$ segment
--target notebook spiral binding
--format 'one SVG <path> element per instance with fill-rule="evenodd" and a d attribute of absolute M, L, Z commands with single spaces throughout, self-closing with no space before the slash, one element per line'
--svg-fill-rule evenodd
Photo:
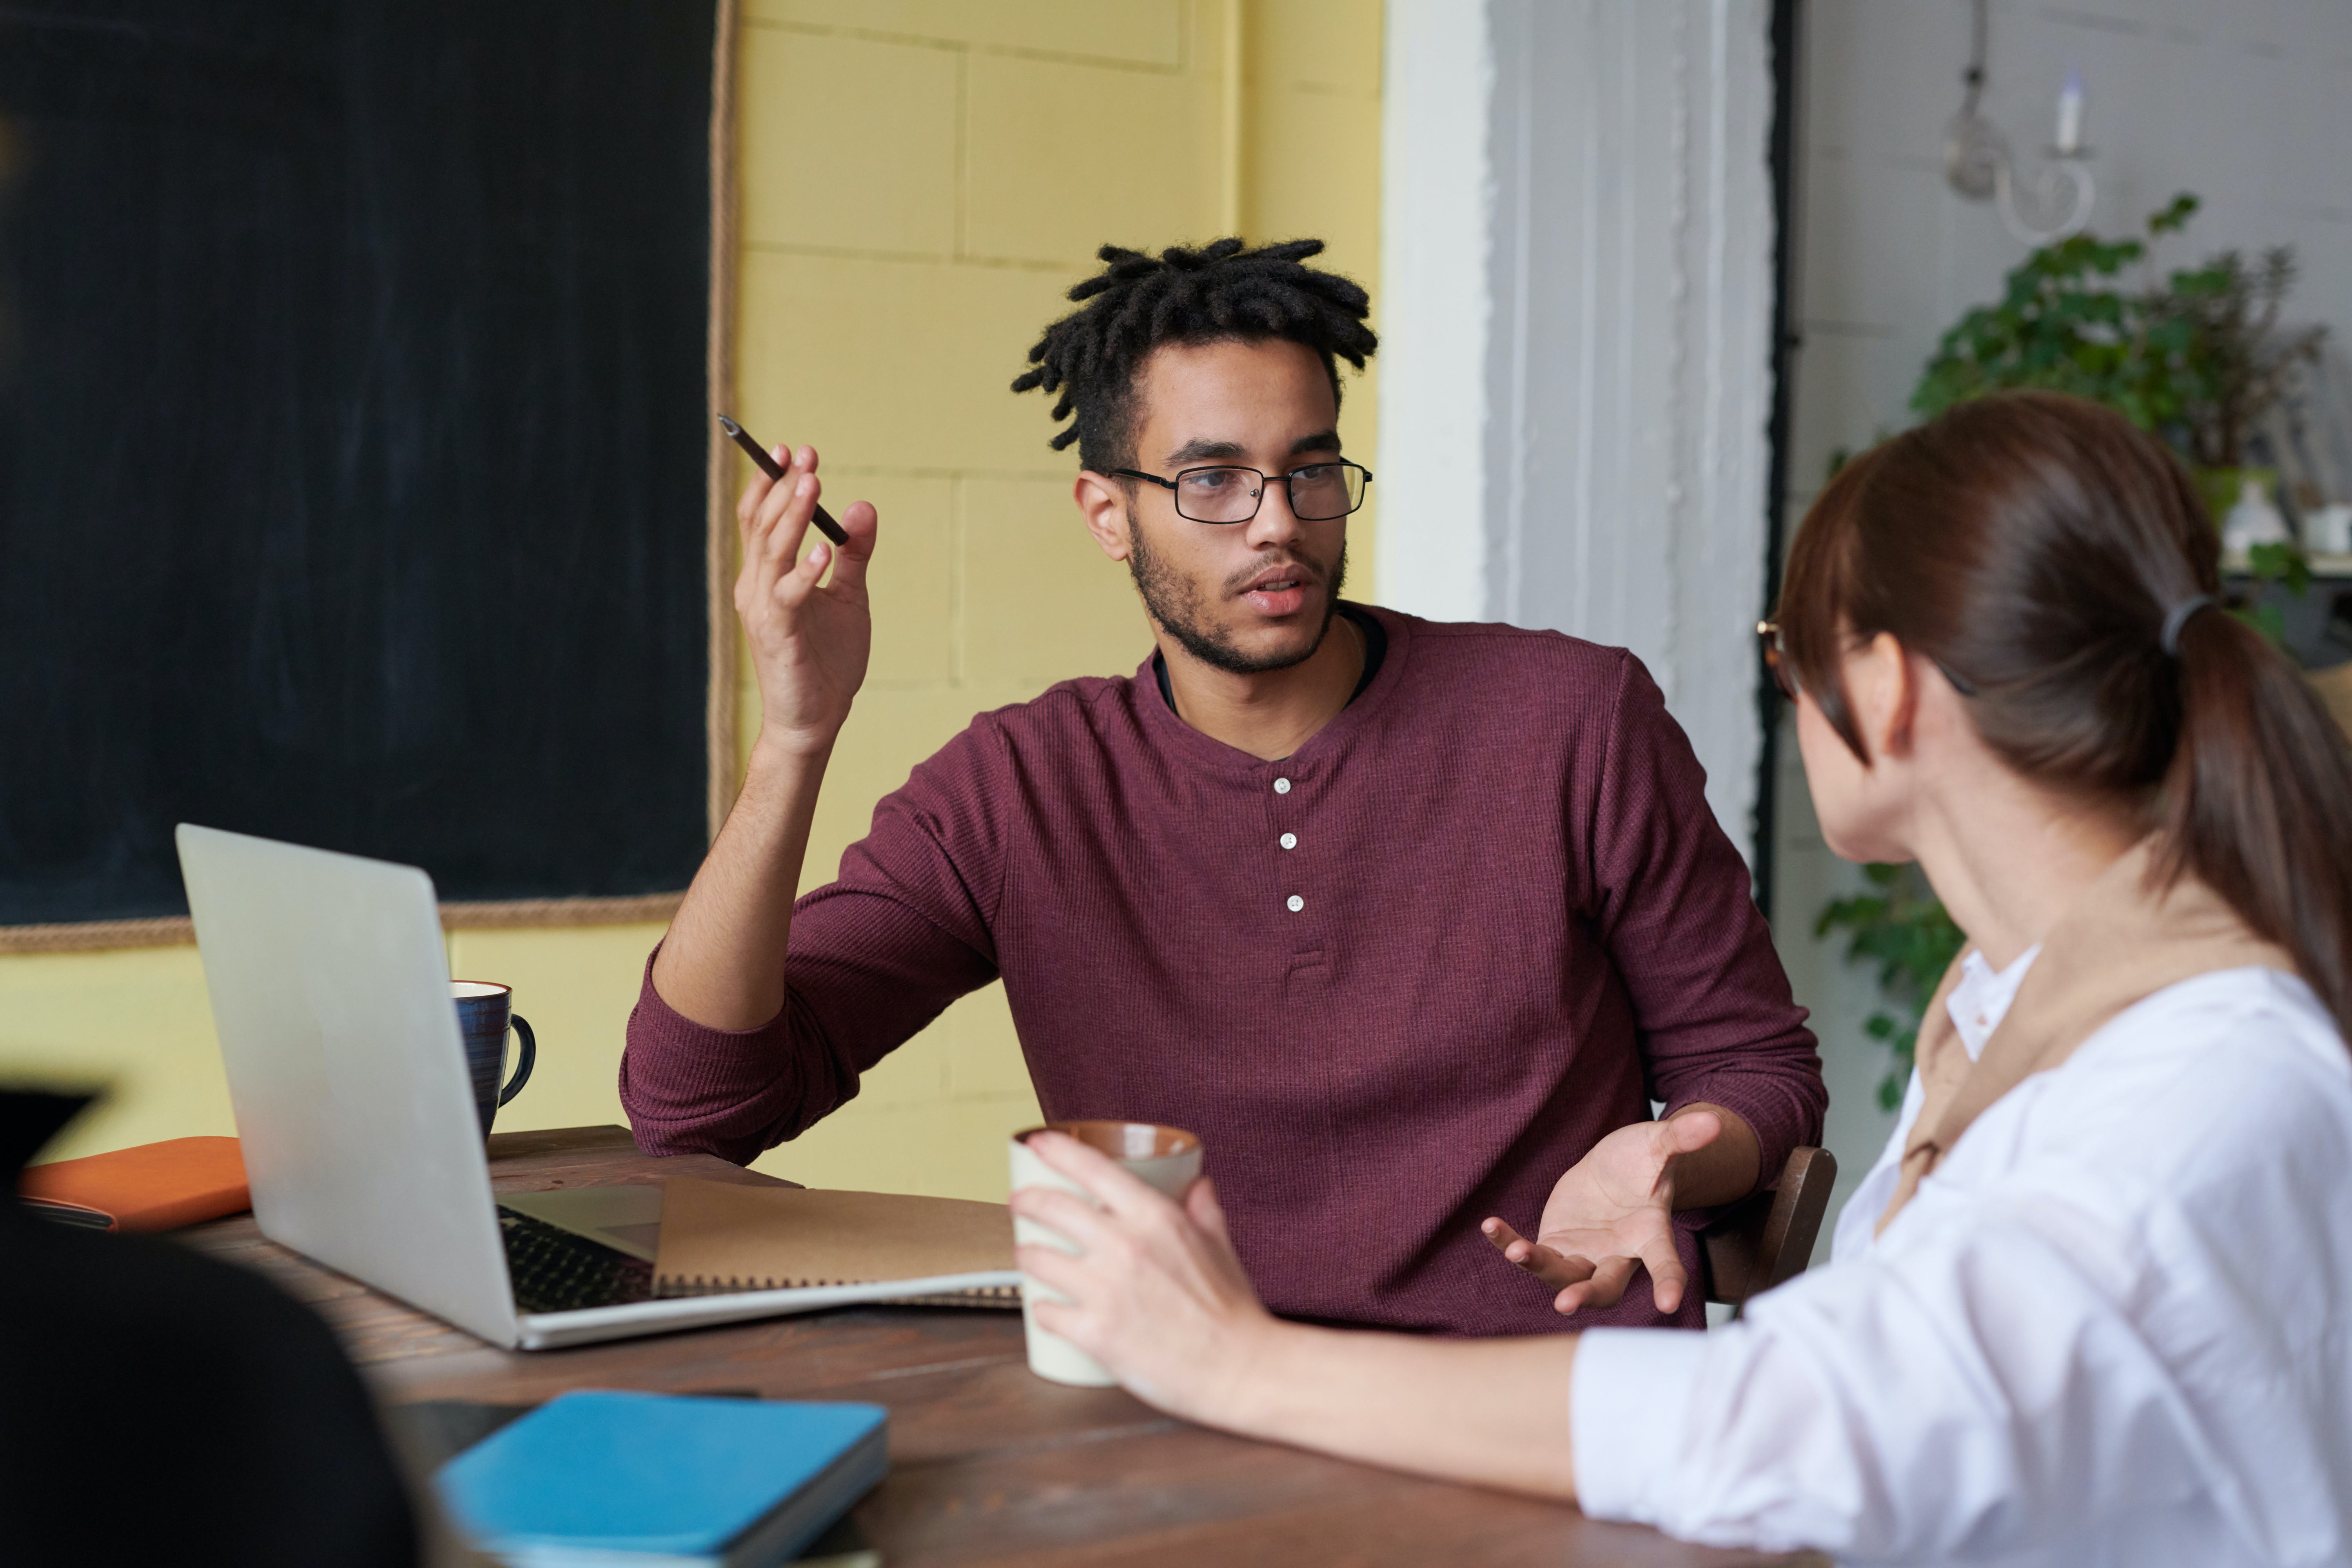
<path fill-rule="evenodd" d="M 979 1288 L 958 1292 L 894 1298 L 878 1304 L 890 1305 L 944 1307 L 989 1310 L 1019 1310 L 1022 1304 L 1019 1286 L 997 1286 Z"/>
<path fill-rule="evenodd" d="M 790 1279 L 662 1276 L 656 1280 L 656 1295 L 665 1298 L 712 1296 L 760 1290 L 812 1289 L 872 1283 L 861 1280 Z M 945 1293 L 892 1298 L 872 1303 L 877 1305 L 910 1305 L 979 1308 L 1019 1308 L 1021 1301 L 1019 1286 L 991 1286 Z"/>

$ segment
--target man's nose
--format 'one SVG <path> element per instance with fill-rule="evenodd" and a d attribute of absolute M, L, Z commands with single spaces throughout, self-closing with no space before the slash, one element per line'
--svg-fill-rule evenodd
<path fill-rule="evenodd" d="M 1291 507 L 1288 484 L 1279 479 L 1264 479 L 1257 513 L 1248 525 L 1250 541 L 1253 545 L 1283 544 L 1297 539 L 1303 531 L 1301 523 Z"/>

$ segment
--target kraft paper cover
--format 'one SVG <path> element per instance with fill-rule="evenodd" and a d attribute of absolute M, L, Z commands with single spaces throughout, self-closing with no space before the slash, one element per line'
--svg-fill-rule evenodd
<path fill-rule="evenodd" d="M 229 1136 L 202 1136 L 176 1139 L 26 1168 L 18 1185 L 22 1196 L 82 1206 L 112 1215 L 121 1230 L 160 1231 L 246 1211 L 252 1206 L 238 1140 Z"/>
<path fill-rule="evenodd" d="M 1011 1213 L 1004 1205 L 915 1195 L 752 1186 L 675 1176 L 666 1182 L 656 1269 L 656 1291 L 666 1296 L 868 1283 L 1014 1268 Z"/>

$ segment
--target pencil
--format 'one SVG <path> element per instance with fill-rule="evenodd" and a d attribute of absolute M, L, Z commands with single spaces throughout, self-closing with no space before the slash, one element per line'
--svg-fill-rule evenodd
<path fill-rule="evenodd" d="M 771 480 L 782 480 L 785 476 L 785 471 L 770 454 L 739 425 L 724 414 L 717 415 L 718 421 L 728 436 L 745 451 Z M 835 519 L 819 503 L 814 510 L 813 521 L 818 531 L 835 545 L 845 545 L 848 537 Z"/>

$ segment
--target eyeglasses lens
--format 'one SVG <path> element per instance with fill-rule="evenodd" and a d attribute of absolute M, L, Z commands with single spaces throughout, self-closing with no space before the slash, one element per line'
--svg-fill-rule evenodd
<path fill-rule="evenodd" d="M 1362 492 L 1361 470 L 1346 464 L 1323 464 L 1295 470 L 1290 477 L 1290 498 L 1294 511 L 1303 521 L 1330 520 L 1349 514 L 1360 503 Z"/>
<path fill-rule="evenodd" d="M 1178 475 L 1176 495 L 1180 514 L 1195 521 L 1221 523 L 1244 521 L 1254 515 L 1259 503 L 1260 476 L 1253 469 L 1235 468 L 1205 468 L 1187 470 Z"/>

